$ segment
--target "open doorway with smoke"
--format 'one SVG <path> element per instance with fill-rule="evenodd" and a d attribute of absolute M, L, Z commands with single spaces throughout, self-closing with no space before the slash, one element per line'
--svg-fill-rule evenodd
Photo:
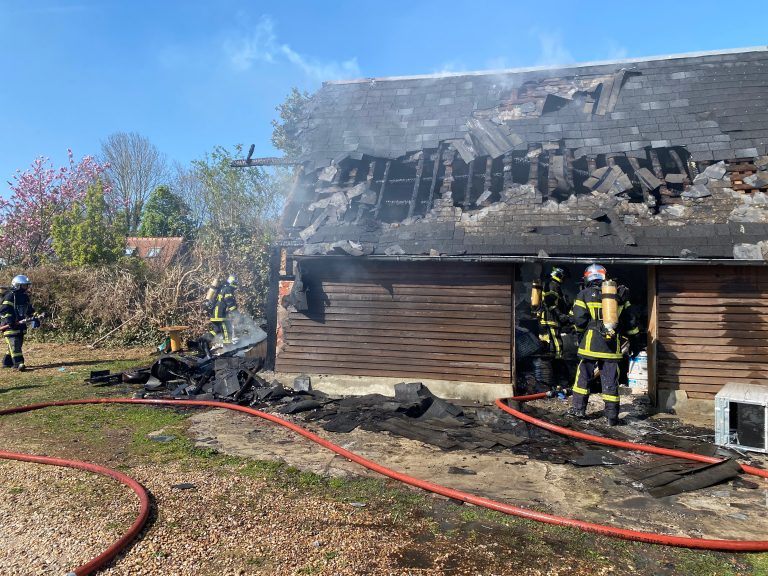
<path fill-rule="evenodd" d="M 577 354 L 580 336 L 568 321 L 564 321 L 558 331 L 562 345 L 562 358 L 555 359 L 546 342 L 542 342 L 539 336 L 540 328 L 536 310 L 531 308 L 532 286 L 536 280 L 541 284 L 548 279 L 554 267 L 564 270 L 564 277 L 561 285 L 567 313 L 573 308 L 573 302 L 583 286 L 583 274 L 588 264 L 553 263 L 548 264 L 523 264 L 518 267 L 515 281 L 516 385 L 518 392 L 543 392 L 555 387 L 568 388 L 572 386 L 579 360 Z M 648 278 L 647 265 L 605 265 L 608 278 L 627 288 L 628 298 L 640 329 L 639 341 L 646 342 Z M 627 386 L 629 356 L 625 355 L 620 365 L 620 383 Z"/>

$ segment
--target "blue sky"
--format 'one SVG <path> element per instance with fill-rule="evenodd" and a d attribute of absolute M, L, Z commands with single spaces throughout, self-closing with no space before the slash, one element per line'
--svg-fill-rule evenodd
<path fill-rule="evenodd" d="M 743 0 L 731 16 L 728 3 L 703 1 L 585 2 L 551 0 L 547 2 L 483 1 L 291 1 L 278 2 L 171 0 L 0 0 L 0 194 L 7 195 L 7 182 L 17 169 L 26 169 L 37 156 L 48 156 L 58 165 L 65 163 L 67 147 L 78 157 L 98 153 L 101 141 L 115 131 L 135 131 L 145 136 L 171 159 L 186 164 L 217 145 L 256 144 L 256 156 L 273 155 L 270 120 L 292 86 L 312 92 L 326 79 L 422 74 L 557 64 L 767 45 L 768 2 Z"/>

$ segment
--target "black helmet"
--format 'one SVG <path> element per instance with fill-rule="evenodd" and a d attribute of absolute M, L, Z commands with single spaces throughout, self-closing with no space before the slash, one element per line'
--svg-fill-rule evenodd
<path fill-rule="evenodd" d="M 563 268 L 557 267 L 553 267 L 550 273 L 550 277 L 561 284 L 567 275 L 567 272 Z"/>

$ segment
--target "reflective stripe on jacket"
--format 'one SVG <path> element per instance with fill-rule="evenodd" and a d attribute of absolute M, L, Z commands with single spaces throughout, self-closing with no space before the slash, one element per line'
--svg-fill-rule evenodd
<path fill-rule="evenodd" d="M 210 321 L 213 322 L 220 322 L 226 319 L 232 311 L 237 310 L 237 304 L 235 299 L 234 290 L 230 285 L 224 285 L 218 292 Z"/>
<path fill-rule="evenodd" d="M 34 315 L 34 309 L 31 304 L 29 297 L 26 291 L 18 289 L 14 289 L 5 293 L 0 304 L 0 325 L 9 325 L 9 329 L 3 330 L 3 336 L 11 336 L 26 332 L 27 328 L 25 324 L 19 324 L 18 322 L 23 319 Z"/>
<path fill-rule="evenodd" d="M 599 286 L 589 286 L 580 292 L 575 299 L 571 315 L 576 330 L 582 334 L 578 350 L 578 355 L 583 358 L 594 359 L 608 359 L 617 360 L 622 358 L 621 345 L 621 336 L 632 336 L 639 333 L 634 313 L 629 300 L 621 300 L 618 305 L 619 323 L 616 334 L 611 337 L 605 336 L 602 331 L 602 294 Z"/>

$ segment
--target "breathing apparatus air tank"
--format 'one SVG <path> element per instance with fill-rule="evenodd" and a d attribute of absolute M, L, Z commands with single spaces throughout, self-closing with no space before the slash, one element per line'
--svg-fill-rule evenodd
<path fill-rule="evenodd" d="M 536 311 L 540 309 L 542 298 L 542 282 L 537 279 L 532 281 L 531 290 L 530 302 L 532 311 Z"/>
<path fill-rule="evenodd" d="M 210 307 L 213 303 L 218 293 L 218 291 L 222 284 L 222 281 L 217 277 L 211 284 L 208 289 L 205 295 L 204 301 L 204 305 Z"/>
<path fill-rule="evenodd" d="M 611 280 L 605 280 L 602 284 L 601 288 L 602 304 L 602 320 L 605 330 L 609 336 L 613 336 L 618 326 L 618 304 L 617 285 L 615 281 Z"/>

